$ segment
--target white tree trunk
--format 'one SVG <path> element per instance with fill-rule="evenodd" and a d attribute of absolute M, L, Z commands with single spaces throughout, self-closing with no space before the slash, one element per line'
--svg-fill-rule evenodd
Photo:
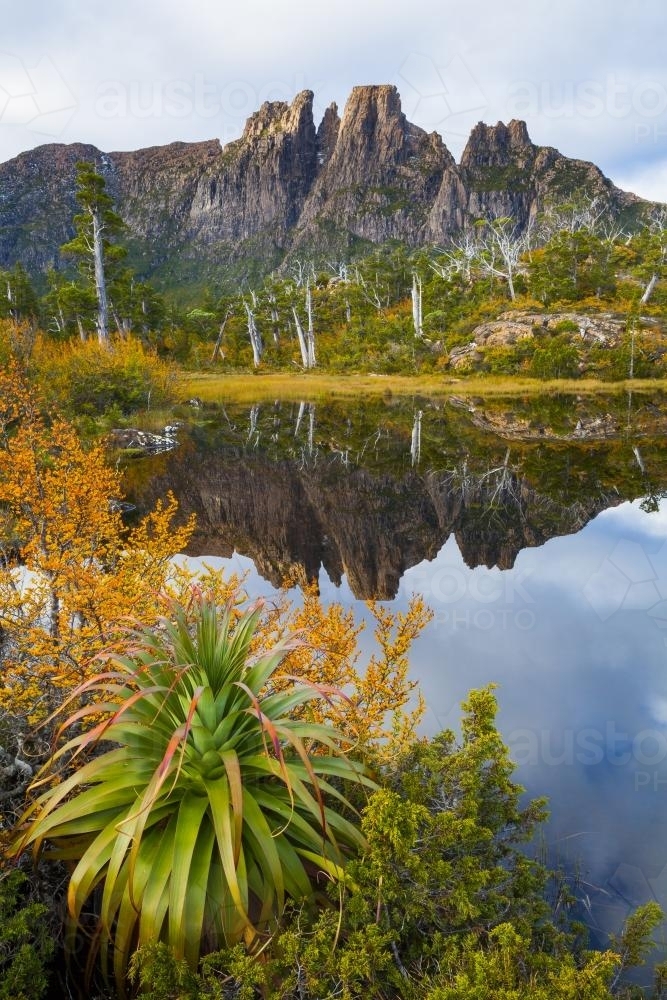
<path fill-rule="evenodd" d="M 310 367 L 308 346 L 305 334 L 297 312 L 295 308 L 292 309 L 302 359 L 303 368 L 307 369 Z"/>
<path fill-rule="evenodd" d="M 92 209 L 94 266 L 96 291 L 98 307 L 97 327 L 98 337 L 100 344 L 107 345 L 109 341 L 108 324 L 108 301 L 104 265 L 103 242 L 103 227 L 100 214 L 97 210 Z"/>
<path fill-rule="evenodd" d="M 301 401 L 299 407 L 297 418 L 294 431 L 294 437 L 297 437 L 298 435 L 305 411 L 306 405 L 305 401 Z"/>
<path fill-rule="evenodd" d="M 421 426 L 423 411 L 417 411 L 414 418 L 411 443 L 411 458 L 413 467 L 419 464 L 421 454 Z"/>
<path fill-rule="evenodd" d="M 307 282 L 306 291 L 306 306 L 308 319 L 307 342 L 307 356 L 308 362 L 307 367 L 310 369 L 314 368 L 316 364 L 314 327 L 312 300 L 312 294 L 310 282 Z"/>
<path fill-rule="evenodd" d="M 651 277 L 646 287 L 641 299 L 641 304 L 644 305 L 648 302 L 653 292 L 658 279 L 657 273 L 654 273 Z"/>
<path fill-rule="evenodd" d="M 222 342 L 226 324 L 231 314 L 231 310 L 228 310 L 222 323 L 219 330 L 218 336 L 215 343 L 213 352 L 211 362 L 215 362 L 218 356 L 225 356 L 221 349 L 222 347 Z"/>
<path fill-rule="evenodd" d="M 419 338 L 423 338 L 422 313 L 422 280 L 416 273 L 413 273 L 412 293 L 412 307 L 415 336 Z"/>
<path fill-rule="evenodd" d="M 247 317 L 248 331 L 253 353 L 253 362 L 255 367 L 258 367 L 261 361 L 263 347 L 260 335 L 256 325 L 254 313 L 248 304 L 244 301 Z"/>
<path fill-rule="evenodd" d="M 260 408 L 258 404 L 254 404 L 250 410 L 249 419 L 249 427 L 247 439 L 247 443 L 251 443 L 254 437 L 254 447 L 259 443 L 259 432 L 257 427 Z"/>

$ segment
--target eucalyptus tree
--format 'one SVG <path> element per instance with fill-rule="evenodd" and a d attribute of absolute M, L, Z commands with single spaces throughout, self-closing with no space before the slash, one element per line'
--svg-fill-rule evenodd
<path fill-rule="evenodd" d="M 108 288 L 108 269 L 126 256 L 126 250 L 116 242 L 124 229 L 123 221 L 113 208 L 113 201 L 106 189 L 105 179 L 95 168 L 94 164 L 80 161 L 77 165 L 77 199 L 82 211 L 74 217 L 76 236 L 61 247 L 61 252 L 75 258 L 86 283 L 93 284 L 96 301 L 96 326 L 99 342 L 106 345 L 109 340 L 109 318 L 110 312 Z"/>

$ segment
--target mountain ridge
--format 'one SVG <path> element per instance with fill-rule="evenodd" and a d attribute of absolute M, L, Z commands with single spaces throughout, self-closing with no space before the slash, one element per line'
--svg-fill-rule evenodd
<path fill-rule="evenodd" d="M 0 268 L 21 262 L 33 276 L 64 265 L 58 247 L 73 235 L 72 218 L 76 211 L 75 164 L 83 158 L 96 163 L 127 226 L 132 263 L 140 273 L 169 288 L 197 282 L 250 284 L 295 256 L 338 260 L 394 239 L 412 247 L 444 241 L 481 217 L 513 216 L 522 228 L 549 204 L 562 204 L 574 196 L 592 199 L 616 217 L 633 222 L 650 203 L 613 185 L 595 164 L 562 156 L 555 148 L 533 145 L 524 121 L 475 125 L 458 164 L 437 132 L 429 133 L 406 120 L 394 85 L 355 86 L 341 115 L 332 104 L 317 125 L 313 113 L 313 91 L 301 91 L 292 102 L 266 102 L 248 119 L 241 138 L 222 146 L 217 139 L 107 153 L 85 143 L 44 145 L 0 164 Z"/>

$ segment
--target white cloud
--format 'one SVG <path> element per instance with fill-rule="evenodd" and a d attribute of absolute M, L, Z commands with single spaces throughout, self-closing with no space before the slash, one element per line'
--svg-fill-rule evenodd
<path fill-rule="evenodd" d="M 630 165 L 625 172 L 621 172 L 615 179 L 616 183 L 622 188 L 636 193 L 645 198 L 663 202 L 667 202 L 667 158 L 653 163 L 645 164 Z M 667 142 L 667 136 L 663 141 Z"/>

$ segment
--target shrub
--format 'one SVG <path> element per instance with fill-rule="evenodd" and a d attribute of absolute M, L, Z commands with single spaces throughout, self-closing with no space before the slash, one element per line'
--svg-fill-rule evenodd
<path fill-rule="evenodd" d="M 61 410 L 71 414 L 102 415 L 115 408 L 124 416 L 139 410 L 157 408 L 171 401 L 175 383 L 175 376 L 172 368 L 134 338 L 114 341 L 110 349 L 92 340 L 82 343 L 73 341 L 57 345 L 42 338 L 37 344 L 34 357 L 37 378 L 47 399 Z"/>
<path fill-rule="evenodd" d="M 0 872 L 0 1000 L 39 1000 L 45 993 L 49 982 L 46 967 L 54 952 L 53 939 L 45 922 L 47 910 L 46 905 L 26 899 L 27 879 L 22 872 L 15 870 L 8 872 Z"/>

